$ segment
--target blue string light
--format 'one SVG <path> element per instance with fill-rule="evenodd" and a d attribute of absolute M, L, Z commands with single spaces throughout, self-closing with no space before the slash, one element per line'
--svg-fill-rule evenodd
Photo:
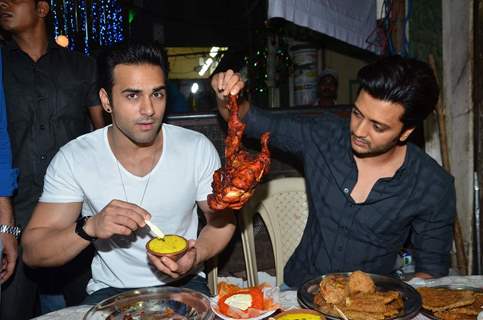
<path fill-rule="evenodd" d="M 65 31 L 69 38 L 69 49 L 74 50 L 76 49 L 76 34 L 78 30 L 77 29 L 77 22 L 75 1 L 71 0 L 64 0 L 65 9 L 64 14 L 64 25 L 66 25 Z"/>
<path fill-rule="evenodd" d="M 124 40 L 124 20 L 123 9 L 117 0 L 50 0 L 52 15 L 53 15 L 54 33 L 55 37 L 62 34 L 66 35 L 69 39 L 69 49 L 73 50 L 78 49 L 82 51 L 86 54 L 90 54 L 90 44 L 96 44 L 99 46 L 109 46 Z M 90 11 L 88 4 L 90 2 Z"/>
<path fill-rule="evenodd" d="M 83 49 L 85 54 L 87 55 L 90 53 L 89 46 L 89 42 L 88 21 L 86 4 L 86 0 L 81 0 L 79 1 L 80 21 L 81 30 L 83 37 Z"/>
<path fill-rule="evenodd" d="M 50 5 L 50 10 L 52 14 L 53 18 L 54 30 L 54 37 L 56 37 L 60 34 L 59 25 L 59 21 L 57 13 L 57 3 L 55 0 L 51 0 Z"/>

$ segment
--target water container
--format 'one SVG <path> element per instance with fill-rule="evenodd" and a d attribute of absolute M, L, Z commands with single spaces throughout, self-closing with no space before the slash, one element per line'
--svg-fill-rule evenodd
<path fill-rule="evenodd" d="M 314 47 L 306 44 L 304 45 L 298 45 L 291 47 L 292 59 L 294 66 L 294 102 L 296 106 L 307 105 L 313 105 L 317 99 L 317 85 L 318 81 L 317 60 L 317 49 Z"/>

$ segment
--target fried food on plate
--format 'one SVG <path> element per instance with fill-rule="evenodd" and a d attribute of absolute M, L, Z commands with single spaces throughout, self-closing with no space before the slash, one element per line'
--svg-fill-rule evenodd
<path fill-rule="evenodd" d="M 440 319 L 445 320 L 474 320 L 478 316 L 479 312 L 483 311 L 483 293 L 473 292 L 474 300 L 472 304 L 462 306 L 434 312 L 434 315 Z M 460 290 L 456 290 L 446 289 L 453 291 L 462 291 Z M 424 302 L 424 296 L 423 298 L 423 304 Z"/>
<path fill-rule="evenodd" d="M 475 296 L 473 291 L 467 290 L 453 290 L 446 288 L 438 288 L 422 287 L 417 289 L 421 296 L 422 300 L 423 308 L 430 310 L 434 312 L 438 311 L 442 311 L 454 308 L 459 307 L 470 305 L 475 302 Z"/>
<path fill-rule="evenodd" d="M 369 275 L 361 271 L 355 271 L 349 276 L 334 274 L 325 276 L 320 283 L 320 291 L 314 298 L 314 302 L 317 306 L 319 311 L 332 316 L 338 317 L 339 315 L 334 306 L 337 306 L 350 320 L 382 320 L 388 317 L 396 316 L 403 309 L 404 305 L 402 298 L 398 291 L 377 291 L 374 283 Z"/>
<path fill-rule="evenodd" d="M 346 308 L 350 310 L 370 312 L 385 313 L 387 308 L 387 305 L 393 301 L 399 298 L 399 293 L 395 291 L 390 291 L 386 292 L 361 293 L 347 297 L 346 300 Z"/>
<path fill-rule="evenodd" d="M 343 275 L 339 275 L 333 274 L 335 275 L 329 275 L 323 278 L 319 285 L 321 294 L 323 298 L 327 303 L 336 304 L 341 302 L 345 300 L 349 293 L 348 286 L 347 286 L 349 281 L 347 277 Z"/>
<path fill-rule="evenodd" d="M 360 292 L 365 293 L 374 293 L 376 290 L 375 285 L 371 278 L 365 273 L 361 271 L 356 271 L 351 273 L 351 275 L 348 282 L 349 293 L 352 295 Z"/>
<path fill-rule="evenodd" d="M 453 310 L 448 310 L 450 311 L 445 311 L 435 312 L 434 315 L 438 318 L 442 320 L 476 320 L 476 315 L 460 314 L 462 313 L 453 312 Z"/>

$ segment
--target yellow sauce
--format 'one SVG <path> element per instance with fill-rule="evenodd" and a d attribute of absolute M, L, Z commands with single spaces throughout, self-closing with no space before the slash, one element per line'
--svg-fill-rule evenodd
<path fill-rule="evenodd" d="M 312 314 L 306 313 L 291 313 L 293 314 L 289 314 L 276 318 L 279 320 L 320 320 L 321 318 L 320 316 Z"/>
<path fill-rule="evenodd" d="M 187 247 L 187 241 L 183 238 L 179 236 L 175 235 L 166 235 L 163 239 L 157 238 L 152 239 L 148 244 L 148 248 L 153 251 L 162 254 L 168 254 L 175 253 L 181 251 Z"/>

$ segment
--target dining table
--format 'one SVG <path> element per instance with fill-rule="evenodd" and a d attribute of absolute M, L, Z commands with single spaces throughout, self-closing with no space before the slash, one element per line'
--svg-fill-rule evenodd
<path fill-rule="evenodd" d="M 414 278 L 406 282 L 414 287 L 429 286 L 431 287 L 436 286 L 470 287 L 483 290 L 483 275 L 476 275 L 472 276 L 450 276 L 434 279 L 425 280 L 417 278 Z M 80 305 L 62 309 L 34 318 L 37 320 L 62 320 L 66 319 L 73 320 L 82 320 L 84 316 L 92 306 L 86 305 Z M 281 309 L 284 310 L 300 307 L 297 297 L 297 290 L 286 290 L 280 292 L 279 296 Z M 421 313 L 420 313 L 411 320 L 432 320 Z"/>

